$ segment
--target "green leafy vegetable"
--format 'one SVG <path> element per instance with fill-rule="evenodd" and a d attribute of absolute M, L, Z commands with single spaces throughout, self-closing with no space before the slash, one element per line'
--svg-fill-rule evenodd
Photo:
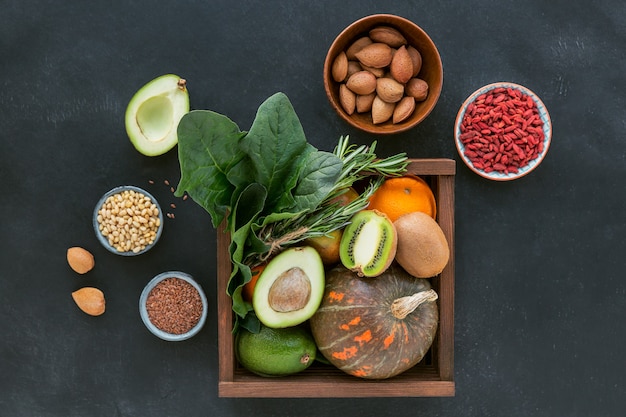
<path fill-rule="evenodd" d="M 179 196 L 186 192 L 211 215 L 213 225 L 217 227 L 225 218 L 231 237 L 230 255 L 234 266 L 229 285 L 229 292 L 233 298 L 233 309 L 242 318 L 250 309 L 243 301 L 237 289 L 250 279 L 250 267 L 242 261 L 256 253 L 266 252 L 270 247 L 251 233 L 255 225 L 259 228 L 272 222 L 297 215 L 315 208 L 327 197 L 341 171 L 342 161 L 334 154 L 317 150 L 307 142 L 300 122 L 286 95 L 277 93 L 265 101 L 258 109 L 256 117 L 249 132 L 242 132 L 228 117 L 209 111 L 194 111 L 187 114 L 181 121 L 178 128 L 181 179 L 175 194 Z"/>
<path fill-rule="evenodd" d="M 181 196 L 186 193 L 209 213 L 215 228 L 225 222 L 231 241 L 229 250 L 233 269 L 226 289 L 232 300 L 236 319 L 235 328 L 242 326 L 253 332 L 258 330 L 259 324 L 250 304 L 244 301 L 241 295 L 242 288 L 251 278 L 251 268 L 264 261 L 283 248 L 311 237 L 327 234 L 346 225 L 353 214 L 367 206 L 368 198 L 386 176 L 400 175 L 406 170 L 407 155 L 401 154 L 385 159 L 378 159 L 374 153 L 375 145 L 355 147 L 348 145 L 348 138 L 341 138 L 333 153 L 320 151 L 308 143 L 298 118 L 285 93 L 276 93 L 261 104 L 249 132 L 244 132 L 228 118 L 212 111 L 196 110 L 185 115 L 178 125 L 179 157 L 182 178 L 174 195 Z M 355 182 L 367 179 L 365 190 L 354 202 L 341 207 L 331 201 Z"/>
<path fill-rule="evenodd" d="M 244 159 L 245 153 L 239 150 L 237 144 L 239 140 L 245 136 L 245 132 L 240 132 L 238 126 L 225 116 L 211 111 L 199 110 L 194 110 L 185 115 L 179 124 L 177 133 L 179 138 L 179 159 L 182 175 L 175 195 L 182 196 L 185 190 L 195 202 L 207 210 L 211 216 L 213 224 L 216 228 L 222 221 L 231 204 L 235 187 L 230 181 L 228 176 L 232 169 Z"/>

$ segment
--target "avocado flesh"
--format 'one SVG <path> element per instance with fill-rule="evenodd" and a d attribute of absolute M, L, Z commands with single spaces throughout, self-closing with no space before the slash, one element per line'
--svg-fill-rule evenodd
<path fill-rule="evenodd" d="M 320 256 L 315 249 L 309 246 L 301 246 L 288 249 L 279 254 L 269 262 L 259 277 L 254 290 L 252 302 L 255 313 L 259 320 L 266 326 L 272 328 L 283 328 L 297 325 L 309 319 L 316 311 L 322 300 L 325 283 L 325 276 L 324 267 Z M 284 294 L 275 294 L 275 289 Z M 290 284 L 287 280 L 293 280 Z"/>
<path fill-rule="evenodd" d="M 176 75 L 168 74 L 151 81 L 138 90 L 129 103 L 125 117 L 126 131 L 131 142 L 138 151 L 147 156 L 154 156 L 161 155 L 169 151 L 178 143 L 177 128 L 181 118 L 189 111 L 189 97 L 185 81 Z"/>

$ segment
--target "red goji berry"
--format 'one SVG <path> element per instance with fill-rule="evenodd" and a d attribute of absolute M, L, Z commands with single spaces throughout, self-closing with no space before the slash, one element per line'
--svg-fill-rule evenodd
<path fill-rule="evenodd" d="M 465 145 L 464 153 L 478 169 L 488 172 L 494 170 L 507 173 L 518 172 L 519 167 L 525 166 L 543 150 L 543 141 L 544 137 L 543 124 L 535 104 L 531 97 L 514 88 L 507 88 L 499 87 L 491 91 L 482 94 L 469 104 L 460 127 L 461 132 L 458 139 Z"/>

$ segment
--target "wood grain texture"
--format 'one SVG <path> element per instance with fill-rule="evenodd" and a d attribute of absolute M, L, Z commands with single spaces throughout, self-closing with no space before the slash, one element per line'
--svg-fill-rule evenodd
<path fill-rule="evenodd" d="M 439 276 L 432 278 L 433 288 L 438 292 L 440 321 L 435 340 L 428 354 L 419 364 L 402 374 L 386 380 L 371 381 L 350 376 L 331 366 L 317 363 L 305 371 L 292 376 L 277 378 L 265 378 L 252 374 L 238 365 L 234 353 L 232 304 L 226 290 L 231 271 L 228 250 L 230 240 L 223 225 L 218 228 L 217 241 L 218 277 L 217 281 L 219 370 L 218 393 L 220 397 L 291 398 L 307 397 L 316 398 L 329 397 L 442 397 L 455 395 L 454 368 L 454 184 L 457 163 L 450 159 L 411 159 L 407 168 L 408 172 L 425 178 L 433 190 L 437 201 L 438 213 L 437 221 L 442 229 L 450 247 L 450 258 L 448 264 Z"/>

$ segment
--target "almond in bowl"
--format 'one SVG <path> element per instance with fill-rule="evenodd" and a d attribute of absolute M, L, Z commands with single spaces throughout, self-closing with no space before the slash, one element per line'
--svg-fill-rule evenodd
<path fill-rule="evenodd" d="M 443 83 L 443 70 L 440 56 L 435 45 L 426 32 L 414 23 L 402 17 L 386 14 L 378 14 L 365 17 L 351 24 L 340 33 L 329 48 L 324 65 L 324 83 L 327 96 L 334 110 L 349 124 L 368 133 L 379 134 L 390 134 L 402 132 L 414 127 L 428 116 L 438 101 Z"/>

